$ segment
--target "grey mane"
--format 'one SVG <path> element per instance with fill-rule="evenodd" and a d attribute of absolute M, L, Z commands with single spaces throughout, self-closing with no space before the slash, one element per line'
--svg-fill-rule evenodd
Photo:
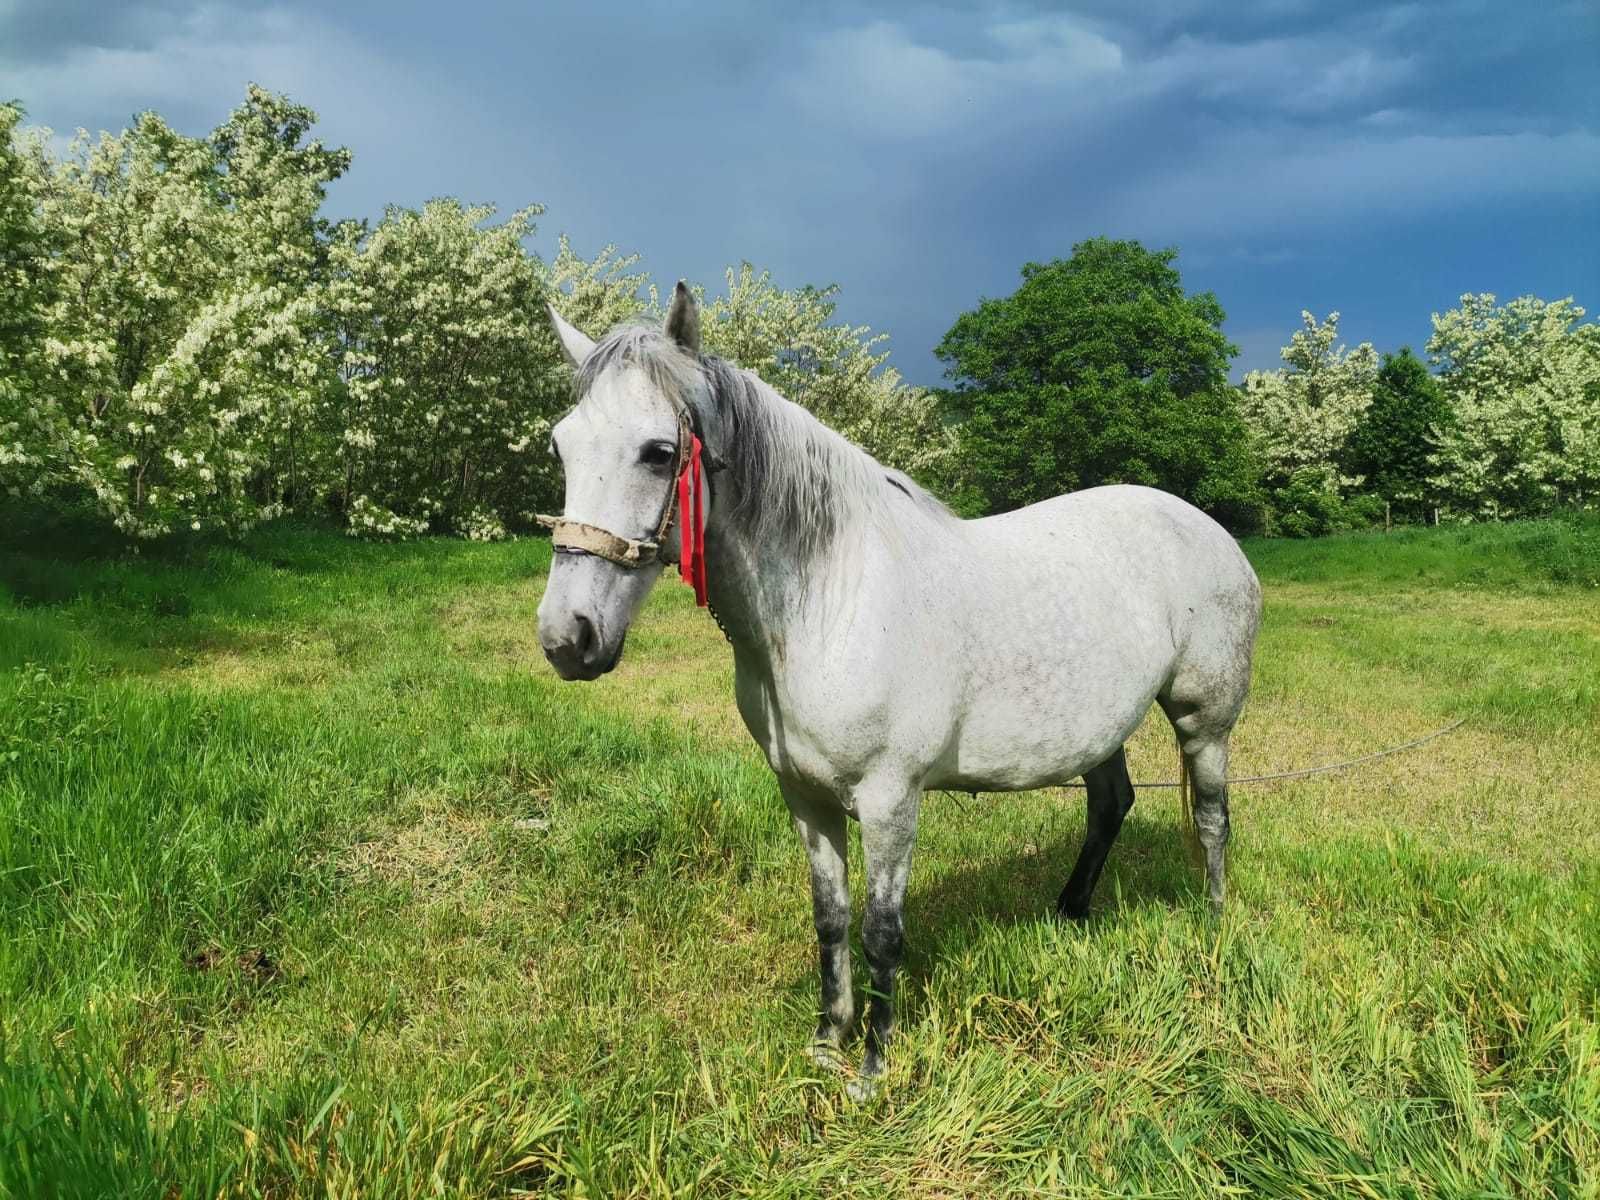
<path fill-rule="evenodd" d="M 642 370 L 652 386 L 693 414 L 697 428 L 724 468 L 712 483 L 729 482 L 733 496 L 732 517 L 745 527 L 757 544 L 778 539 L 808 556 L 827 548 L 839 533 L 856 523 L 875 522 L 892 529 L 907 508 L 936 519 L 955 519 L 946 507 L 902 472 L 890 469 L 772 388 L 754 372 L 714 356 L 693 357 L 655 327 L 628 324 L 615 330 L 595 346 L 575 375 L 575 394 L 580 400 L 608 369 L 626 367 Z"/>

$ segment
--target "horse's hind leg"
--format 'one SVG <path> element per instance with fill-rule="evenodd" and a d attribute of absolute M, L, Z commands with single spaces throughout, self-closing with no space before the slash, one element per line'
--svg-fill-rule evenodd
<path fill-rule="evenodd" d="M 1193 815 L 1197 833 L 1204 854 L 1209 903 L 1213 914 L 1220 914 L 1225 896 L 1225 853 L 1230 834 L 1227 780 L 1229 749 L 1228 741 L 1237 712 L 1237 706 L 1221 714 L 1200 709 L 1186 710 L 1176 702 L 1163 700 L 1162 705 L 1172 723 L 1189 772 L 1193 793 Z"/>
<path fill-rule="evenodd" d="M 1199 839 L 1204 852 L 1209 902 L 1213 915 L 1220 915 L 1225 897 L 1225 852 L 1230 833 L 1227 785 L 1228 743 L 1226 736 L 1202 741 L 1192 749 L 1187 746 L 1183 750 L 1192 782 L 1194 819 Z"/>
<path fill-rule="evenodd" d="M 1092 894 L 1109 852 L 1134 801 L 1134 792 L 1128 773 L 1124 748 L 1120 747 L 1112 756 L 1084 775 L 1087 797 L 1087 820 L 1085 838 L 1076 864 L 1056 903 L 1059 916 L 1080 921 L 1087 918 Z"/>

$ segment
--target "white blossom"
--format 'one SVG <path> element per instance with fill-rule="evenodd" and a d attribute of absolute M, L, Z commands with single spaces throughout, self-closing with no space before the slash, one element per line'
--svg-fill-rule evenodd
<path fill-rule="evenodd" d="M 120 529 L 142 538 L 162 535 L 178 525 L 239 529 L 261 518 L 296 472 L 312 472 L 313 463 L 289 461 L 315 446 L 308 425 L 311 405 L 294 381 L 333 378 L 317 336 L 315 220 L 324 184 L 343 170 L 345 154 L 280 136 L 309 122 L 312 115 L 256 87 L 244 103 L 209 139 L 184 138 L 150 112 L 119 135 L 77 136 L 65 158 L 52 159 L 42 136 L 32 144 L 30 181 L 41 222 L 57 235 L 55 298 L 49 308 L 43 353 L 58 369 L 34 397 L 34 439 L 49 450 L 52 487 L 82 488 Z M 233 464 L 225 473 L 207 465 L 208 457 Z"/>
<path fill-rule="evenodd" d="M 1361 478 L 1342 474 L 1336 464 L 1346 442 L 1371 403 L 1379 358 L 1369 342 L 1349 350 L 1336 343 L 1340 314 L 1334 311 L 1321 323 L 1309 312 L 1302 311 L 1303 326 L 1280 353 L 1287 366 L 1278 370 L 1249 372 L 1245 377 L 1240 409 L 1271 481 L 1281 482 L 1308 472 L 1319 478 L 1324 489 L 1337 493 L 1359 484 Z"/>
<path fill-rule="evenodd" d="M 1455 310 L 1433 316 L 1433 333 L 1427 346 L 1453 411 L 1453 423 L 1439 433 L 1439 449 L 1433 460 L 1440 472 L 1434 480 L 1462 516 L 1509 517 L 1540 511 L 1560 502 L 1593 504 L 1600 495 L 1600 325 L 1579 323 L 1586 312 L 1569 298 L 1548 302 L 1527 295 L 1498 306 L 1492 294 L 1467 294 Z"/>

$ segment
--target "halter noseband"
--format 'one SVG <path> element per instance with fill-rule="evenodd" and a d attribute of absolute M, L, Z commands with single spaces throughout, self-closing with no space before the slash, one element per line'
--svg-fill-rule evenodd
<path fill-rule="evenodd" d="M 701 467 L 702 443 L 694 431 L 687 406 L 674 403 L 679 428 L 675 469 L 654 534 L 646 539 L 630 539 L 591 524 L 543 514 L 535 514 L 537 523 L 552 530 L 552 545 L 558 553 L 592 555 L 631 570 L 668 561 L 664 553 L 665 541 L 677 508 L 681 506 L 688 518 L 681 526 L 679 566 L 682 578 L 694 586 L 698 605 L 707 605 L 704 553 L 704 514 L 701 496 L 702 471 Z"/>

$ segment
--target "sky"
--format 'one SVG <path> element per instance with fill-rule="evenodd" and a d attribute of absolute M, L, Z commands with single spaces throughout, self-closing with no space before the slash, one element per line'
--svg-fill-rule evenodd
<path fill-rule="evenodd" d="M 21 98 L 32 121 L 57 131 L 122 129 L 136 111 L 155 108 L 182 131 L 201 134 L 222 121 L 252 80 L 318 110 L 320 137 L 353 150 L 353 169 L 329 191 L 329 216 L 369 216 L 445 194 L 509 212 L 532 202 L 546 206 L 532 249 L 551 258 L 559 232 L 587 256 L 614 242 L 665 284 L 682 277 L 721 291 L 724 267 L 749 259 L 784 285 L 838 283 L 840 317 L 891 334 L 892 363 L 915 383 L 942 381 L 933 349 L 961 311 L 1016 289 L 1022 263 L 1069 256 L 1074 243 L 1099 234 L 1177 248 L 1185 287 L 1218 295 L 1242 370 L 1273 367 L 1302 310 L 1342 312 L 1342 340 L 1421 349 L 1436 313 L 1467 292 L 1568 297 L 1600 310 L 1600 5 L 1591 0 L 1441 0 L 1428 4 L 1094 0 L 1074 5 L 697 0 L 693 3 L 240 3 L 181 0 L 0 0 L 0 96 Z"/>

